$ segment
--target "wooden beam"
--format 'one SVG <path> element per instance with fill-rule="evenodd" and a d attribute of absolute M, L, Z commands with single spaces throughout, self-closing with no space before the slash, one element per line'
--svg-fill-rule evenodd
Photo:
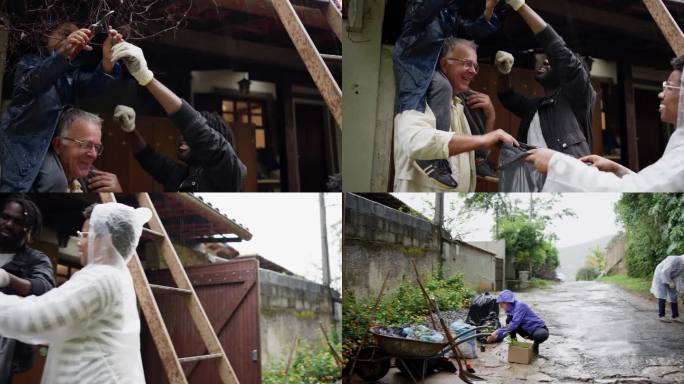
<path fill-rule="evenodd" d="M 256 43 L 244 40 L 235 39 L 230 37 L 186 29 L 182 29 L 173 34 L 166 34 L 153 40 L 156 43 L 163 44 L 229 58 L 273 65 L 277 67 L 295 69 L 300 69 L 304 68 L 301 59 L 295 50 Z"/>
<path fill-rule="evenodd" d="M 626 143 L 628 159 L 628 167 L 636 172 L 639 170 L 638 143 L 636 120 L 635 97 L 633 82 L 632 68 L 630 63 L 625 61 L 618 62 L 618 84 L 622 84 L 622 91 L 624 103 L 623 108 L 624 113 L 623 117 L 626 130 Z"/>
<path fill-rule="evenodd" d="M 662 0 L 643 0 L 643 2 L 652 16 L 658 26 L 676 55 L 680 56 L 684 54 L 684 35 L 680 27 L 675 21 L 663 2 Z"/>
<path fill-rule="evenodd" d="M 564 18 L 573 18 L 578 21 L 622 32 L 636 37 L 645 38 L 656 40 L 661 38 L 657 34 L 657 29 L 653 23 L 629 16 L 618 14 L 614 12 L 600 10 L 593 7 L 577 4 L 571 1 L 565 0 L 556 0 L 551 2 L 547 0 L 527 0 L 528 4 L 534 9 L 540 12 Z"/>
<path fill-rule="evenodd" d="M 324 62 L 309 35 L 304 28 L 293 7 L 289 0 L 273 0 L 273 4 L 284 26 L 288 33 L 320 92 L 328 108 L 339 126 L 342 126 L 342 93 L 338 85 L 332 75 L 329 69 Z"/>
<path fill-rule="evenodd" d="M 328 5 L 323 11 L 325 17 L 332 30 L 340 41 L 342 38 L 342 16 L 340 11 L 333 2 L 329 0 Z"/>
<path fill-rule="evenodd" d="M 277 18 L 272 0 L 206 0 L 208 6 L 221 8 L 236 11 L 244 12 L 249 14 L 272 18 Z M 321 12 L 321 10 L 311 6 L 293 5 L 294 9 L 304 25 L 308 27 L 326 30 L 331 30 L 330 26 L 326 18 Z"/>

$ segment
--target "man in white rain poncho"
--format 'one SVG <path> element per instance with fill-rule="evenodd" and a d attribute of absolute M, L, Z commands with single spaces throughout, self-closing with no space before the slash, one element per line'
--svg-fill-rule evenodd
<path fill-rule="evenodd" d="M 675 125 L 675 129 L 670 138 L 664 153 L 658 161 L 637 173 L 615 162 L 596 155 L 591 155 L 576 159 L 548 149 L 533 149 L 525 160 L 532 163 L 537 170 L 548 175 L 542 192 L 684 192 L 684 77 L 682 73 L 684 69 L 684 55 L 672 61 L 673 70 L 668 78 L 663 84 L 663 91 L 658 95 L 660 100 L 660 120 L 666 123 Z M 659 130 L 651 134 L 655 135 L 661 134 Z"/>
<path fill-rule="evenodd" d="M 0 294 L 0 335 L 13 338 L 28 343 L 50 345 L 42 380 L 42 384 L 73 383 L 103 383 L 130 384 L 145 383 L 140 350 L 140 323 L 132 279 L 125 265 L 135 251 L 142 231 L 143 224 L 151 218 L 151 212 L 145 208 L 134 208 L 116 203 L 99 204 L 86 211 L 79 247 L 83 268 L 62 285 L 41 296 L 18 297 Z"/>
<path fill-rule="evenodd" d="M 684 293 L 684 255 L 678 256 L 669 256 L 659 263 L 655 270 L 652 282 L 651 293 L 658 299 L 659 313 L 659 317 L 660 321 L 667 322 L 676 321 L 674 322 L 684 323 L 684 321 L 679 318 L 677 298 L 677 285 L 679 285 L 679 291 Z M 671 302 L 671 320 L 665 317 L 666 304 L 666 300 Z"/>

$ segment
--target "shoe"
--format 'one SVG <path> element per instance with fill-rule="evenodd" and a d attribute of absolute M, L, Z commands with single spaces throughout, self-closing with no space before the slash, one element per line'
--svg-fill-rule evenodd
<path fill-rule="evenodd" d="M 415 160 L 414 164 L 417 169 L 423 173 L 435 184 L 439 187 L 453 189 L 458 187 L 458 183 L 452 176 L 449 164 L 447 160 Z"/>
<path fill-rule="evenodd" d="M 497 172 L 491 164 L 485 157 L 480 159 L 476 159 L 476 175 L 483 177 L 491 177 L 496 178 L 498 177 Z"/>
<path fill-rule="evenodd" d="M 663 316 L 664 317 L 659 317 L 659 321 L 662 322 L 667 323 L 671 323 L 672 321 L 672 320 Z"/>
<path fill-rule="evenodd" d="M 682 324 L 684 324 L 684 319 L 683 319 L 679 317 L 674 317 L 670 319 L 672 320 L 670 321 Z"/>

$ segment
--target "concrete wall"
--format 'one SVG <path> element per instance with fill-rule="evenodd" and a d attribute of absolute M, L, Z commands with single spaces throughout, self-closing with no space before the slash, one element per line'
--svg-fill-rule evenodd
<path fill-rule="evenodd" d="M 351 288 L 358 297 L 376 296 L 380 290 L 385 276 L 389 275 L 386 291 L 393 291 L 405 278 L 414 281 L 414 274 L 411 264 L 411 259 L 415 259 L 420 273 L 425 275 L 438 271 L 441 265 L 443 275 L 448 276 L 458 273 L 464 273 L 466 285 L 477 290 L 492 290 L 495 277 L 495 263 L 493 254 L 465 243 L 446 240 L 442 242 L 439 232 L 429 221 L 404 213 L 350 193 L 346 198 L 343 252 L 343 273 L 344 289 Z M 444 254 L 440 253 L 440 242 L 443 246 Z"/>
<path fill-rule="evenodd" d="M 309 281 L 299 277 L 290 276 L 264 269 L 260 269 L 261 343 L 261 350 L 262 368 L 266 368 L 273 363 L 286 359 L 295 336 L 302 340 L 307 340 L 313 343 L 321 343 L 322 335 L 319 326 L 319 321 L 324 322 L 331 332 L 334 328 L 340 335 L 341 329 L 341 304 L 337 303 L 333 306 L 329 289 L 317 283 Z"/>
<path fill-rule="evenodd" d="M 625 260 L 625 237 L 623 232 L 614 237 L 606 247 L 606 273 L 611 275 L 622 274 L 627 274 L 627 270 Z"/>
<path fill-rule="evenodd" d="M 446 277 L 457 273 L 463 273 L 465 285 L 479 292 L 492 291 L 495 289 L 495 255 L 484 250 L 466 243 L 453 241 L 448 241 L 443 243 L 443 252 L 445 257 L 443 267 L 443 272 Z"/>
<path fill-rule="evenodd" d="M 404 277 L 413 280 L 413 272 L 410 260 L 414 257 L 421 273 L 430 273 L 438 269 L 440 261 L 440 246 L 439 234 L 430 222 L 401 212 L 350 193 L 346 200 L 344 216 L 343 267 L 343 288 L 352 288 L 357 296 L 362 297 L 369 295 L 375 296 L 379 291 L 385 276 L 389 274 L 386 290 L 390 291 L 398 286 Z"/>
<path fill-rule="evenodd" d="M 348 19 L 343 20 L 344 32 L 342 38 L 344 57 L 342 66 L 343 112 L 343 156 L 342 171 L 345 191 L 371 191 L 374 144 L 376 133 L 376 117 L 378 113 L 378 101 L 381 97 L 378 86 L 381 74 L 381 46 L 382 26 L 386 0 L 364 0 L 363 9 L 357 13 L 363 17 L 363 28 L 358 32 L 347 31 Z"/>

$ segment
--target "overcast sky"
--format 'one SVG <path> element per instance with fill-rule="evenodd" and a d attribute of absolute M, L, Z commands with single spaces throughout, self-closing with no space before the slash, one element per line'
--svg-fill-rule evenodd
<path fill-rule="evenodd" d="M 320 282 L 322 278 L 321 266 L 322 260 L 319 201 L 317 193 L 212 193 L 208 194 L 197 194 L 229 217 L 248 229 L 253 235 L 252 240 L 229 244 L 243 254 L 258 254 L 308 279 Z M 341 193 L 325 194 L 331 274 L 335 287 L 339 289 L 341 285 Z"/>
<path fill-rule="evenodd" d="M 555 244 L 559 247 L 569 246 L 616 234 L 623 227 L 615 222 L 614 204 L 620 199 L 620 194 L 602 193 L 569 193 L 561 195 L 561 201 L 556 205 L 557 212 L 570 207 L 578 217 L 555 220 L 547 229 L 557 234 L 560 240 Z M 494 224 L 493 213 L 476 215 L 471 221 L 465 224 L 466 230 L 471 233 L 465 236 L 465 240 L 475 241 L 492 240 L 491 230 Z M 418 194 L 394 193 L 393 195 L 421 212 L 429 207 L 425 202 L 427 199 L 434 200 L 434 194 Z M 458 203 L 460 199 L 457 194 L 447 194 L 445 205 L 448 208 L 450 200 Z M 529 194 L 515 194 L 522 202 L 524 207 L 528 207 Z M 430 212 L 428 216 L 432 218 L 435 212 Z"/>

